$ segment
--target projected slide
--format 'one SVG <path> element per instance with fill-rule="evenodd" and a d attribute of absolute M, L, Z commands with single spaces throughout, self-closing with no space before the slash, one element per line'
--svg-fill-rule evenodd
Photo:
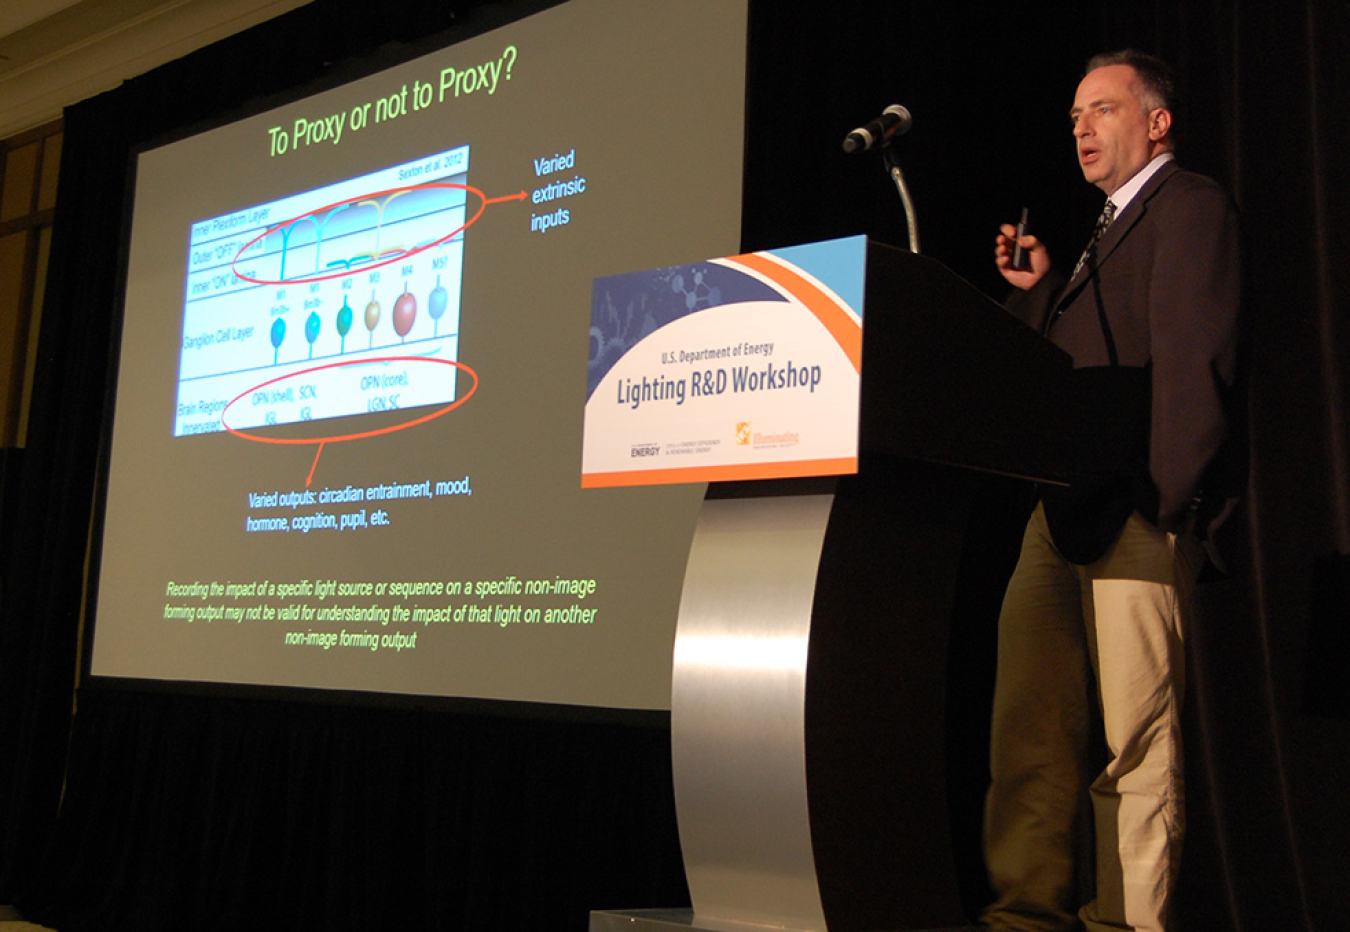
<path fill-rule="evenodd" d="M 685 562 L 705 487 L 691 483 L 652 488 L 582 488 L 581 473 L 593 284 L 598 278 L 737 252 L 740 240 L 746 13 L 744 2 L 630 3 L 625 0 L 575 0 L 330 90 L 137 152 L 89 672 L 98 677 L 477 698 L 634 709 L 669 708 L 671 654 Z"/>
<path fill-rule="evenodd" d="M 175 428 L 177 435 L 282 424 L 453 401 L 456 383 L 454 369 L 416 364 L 409 357 L 452 362 L 456 359 L 464 230 L 486 207 L 484 195 L 466 184 L 467 146 L 337 184 L 192 224 Z M 472 219 L 465 215 L 470 193 L 476 202 Z M 406 179 L 428 179 L 410 187 Z"/>

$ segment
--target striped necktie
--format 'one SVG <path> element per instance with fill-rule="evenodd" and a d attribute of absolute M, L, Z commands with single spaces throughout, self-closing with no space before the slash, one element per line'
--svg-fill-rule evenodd
<path fill-rule="evenodd" d="M 1108 199 L 1104 205 L 1102 211 L 1097 220 L 1088 243 L 1072 272 L 1070 279 L 1075 278 L 1080 272 L 1091 256 L 1095 262 L 1095 253 L 1098 242 L 1113 219 L 1116 207 L 1112 201 Z"/>

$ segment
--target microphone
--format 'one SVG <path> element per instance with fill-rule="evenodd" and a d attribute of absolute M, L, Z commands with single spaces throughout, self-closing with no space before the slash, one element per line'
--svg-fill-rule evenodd
<path fill-rule="evenodd" d="M 844 152 L 851 154 L 868 150 L 878 143 L 885 144 L 892 138 L 908 131 L 912 124 L 912 115 L 903 105 L 895 104 L 886 108 L 880 116 L 864 126 L 854 130 L 848 134 L 843 143 Z"/>

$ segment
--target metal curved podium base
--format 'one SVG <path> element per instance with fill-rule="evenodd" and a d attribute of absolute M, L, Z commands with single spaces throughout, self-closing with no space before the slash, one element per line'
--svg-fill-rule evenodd
<path fill-rule="evenodd" d="M 672 748 L 677 816 L 696 929 L 752 925 L 816 932 L 962 927 L 966 920 L 956 876 L 947 799 L 947 720 L 948 640 L 974 479 L 960 471 L 905 462 L 872 464 L 867 474 L 838 479 L 832 493 L 820 494 L 820 482 L 797 487 L 799 494 L 763 495 L 760 487 L 716 488 L 704 504 L 690 553 L 676 634 L 672 695 Z"/>
<path fill-rule="evenodd" d="M 672 694 L 672 746 L 676 804 L 688 882 L 698 914 L 750 923 L 770 915 L 790 929 L 825 930 L 810 834 L 805 755 L 806 671 L 816 577 L 834 495 L 705 500 L 687 566 L 675 642 Z"/>

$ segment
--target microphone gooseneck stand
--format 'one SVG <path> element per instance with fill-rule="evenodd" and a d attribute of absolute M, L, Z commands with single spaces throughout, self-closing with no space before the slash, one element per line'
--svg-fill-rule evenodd
<path fill-rule="evenodd" d="M 912 199 L 899 162 L 899 158 L 895 153 L 893 147 L 888 144 L 882 147 L 882 153 L 883 161 L 897 189 L 905 211 L 910 251 L 916 254 L 920 253 L 919 239 L 916 216 Z"/>

